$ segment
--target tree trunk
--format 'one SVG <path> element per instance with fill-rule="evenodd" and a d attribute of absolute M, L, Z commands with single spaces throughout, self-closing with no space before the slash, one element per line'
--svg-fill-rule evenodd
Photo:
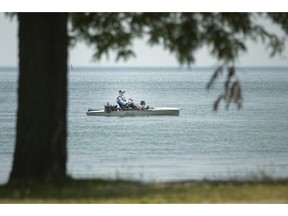
<path fill-rule="evenodd" d="M 67 97 L 67 14 L 57 13 L 53 14 L 49 13 L 20 13 L 18 17 L 19 19 L 19 54 L 20 60 L 19 64 L 20 72 L 19 78 L 18 97 L 17 129 L 16 142 L 12 172 L 11 171 L 9 182 L 57 181 L 66 179 L 66 160 L 67 156 L 66 145 L 67 128 L 66 123 Z"/>

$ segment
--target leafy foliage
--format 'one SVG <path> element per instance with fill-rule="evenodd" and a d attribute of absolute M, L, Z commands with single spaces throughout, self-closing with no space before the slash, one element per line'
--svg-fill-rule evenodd
<path fill-rule="evenodd" d="M 267 32 L 264 27 L 257 23 L 257 18 L 264 16 L 263 14 L 255 13 L 77 13 L 70 15 L 71 24 L 71 30 L 70 34 L 73 42 L 83 39 L 89 44 L 93 45 L 95 49 L 94 57 L 98 61 L 104 54 L 109 56 L 109 51 L 116 51 L 117 55 L 117 60 L 122 59 L 126 60 L 130 57 L 135 57 L 132 44 L 133 39 L 138 38 L 148 37 L 148 44 L 153 45 L 161 45 L 166 49 L 175 54 L 178 60 L 182 64 L 190 64 L 194 62 L 194 55 L 197 50 L 206 44 L 210 49 L 211 55 L 227 64 L 232 63 L 238 58 L 241 53 L 247 50 L 245 43 L 246 39 L 259 40 L 266 42 L 271 51 L 272 56 L 283 51 L 284 41 L 279 38 L 276 34 Z M 265 16 L 270 19 L 281 27 L 288 35 L 287 18 L 287 13 L 272 13 Z"/>
<path fill-rule="evenodd" d="M 242 92 L 241 85 L 240 87 L 240 82 L 236 75 L 235 68 L 233 67 L 228 67 L 226 80 L 224 83 L 224 92 L 221 94 L 219 96 L 215 101 L 213 105 L 213 110 L 217 112 L 219 105 L 222 100 L 227 103 L 226 104 L 226 105 L 227 110 L 232 102 L 236 104 L 238 109 L 241 109 L 243 101 Z M 223 73 L 223 66 L 221 66 L 216 69 L 206 87 L 207 90 L 210 90 L 213 84 Z"/>
<path fill-rule="evenodd" d="M 268 18 L 269 18 L 276 24 L 280 26 L 283 31 L 287 34 L 288 34 L 288 26 L 287 22 L 288 18 L 288 13 L 267 13 Z"/>

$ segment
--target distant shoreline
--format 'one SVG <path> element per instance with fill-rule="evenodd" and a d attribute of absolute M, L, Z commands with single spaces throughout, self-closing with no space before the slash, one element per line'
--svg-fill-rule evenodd
<path fill-rule="evenodd" d="M 182 71 L 211 71 L 215 70 L 218 66 L 189 66 L 191 67 L 183 66 L 178 66 L 180 67 L 174 66 L 81 66 L 73 65 L 73 70 L 71 70 L 71 66 L 67 66 L 67 67 L 69 71 L 117 71 L 130 70 L 145 71 L 150 70 L 169 71 L 173 71 L 177 70 Z M 283 71 L 287 70 L 288 73 L 288 65 L 286 66 L 279 65 L 277 66 L 240 66 L 236 67 L 236 69 L 250 71 L 248 70 L 267 71 Z M 0 66 L 0 72 L 9 71 L 18 71 L 18 66 Z"/>

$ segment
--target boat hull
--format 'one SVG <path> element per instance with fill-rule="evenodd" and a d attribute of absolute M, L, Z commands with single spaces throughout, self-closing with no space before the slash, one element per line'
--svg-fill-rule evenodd
<path fill-rule="evenodd" d="M 154 108 L 146 110 L 134 110 L 120 111 L 116 111 L 106 112 L 103 110 L 92 110 L 85 113 L 89 116 L 95 116 L 118 117 L 127 117 L 132 116 L 130 117 L 137 116 L 155 116 L 162 115 L 179 116 L 181 108 L 162 107 L 158 107 L 160 108 Z"/>

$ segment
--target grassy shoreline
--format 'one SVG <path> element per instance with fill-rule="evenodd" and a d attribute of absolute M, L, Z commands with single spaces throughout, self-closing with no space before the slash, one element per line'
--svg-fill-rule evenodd
<path fill-rule="evenodd" d="M 191 203 L 195 204 L 204 203 L 272 203 L 288 203 L 288 180 L 250 181 L 193 181 L 162 183 L 144 183 L 135 181 L 117 180 L 70 180 L 61 184 L 42 184 L 20 185 L 0 185 L 0 203 L 72 203 L 76 204 L 81 203 L 125 203 L 129 204 L 138 203 Z"/>

